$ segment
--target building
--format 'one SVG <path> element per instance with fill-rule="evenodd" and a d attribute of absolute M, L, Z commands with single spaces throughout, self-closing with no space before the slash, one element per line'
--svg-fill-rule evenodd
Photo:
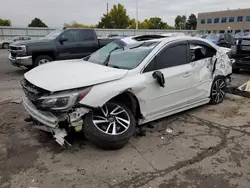
<path fill-rule="evenodd" d="M 228 32 L 237 33 L 241 31 L 250 31 L 250 8 L 248 9 L 241 9 L 229 10 L 213 12 L 199 13 L 198 15 L 197 26 L 197 30 L 198 30 L 204 33 L 221 33 Z"/>

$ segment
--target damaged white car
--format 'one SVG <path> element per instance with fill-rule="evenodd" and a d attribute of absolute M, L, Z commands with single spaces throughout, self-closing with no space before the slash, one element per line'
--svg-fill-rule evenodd
<path fill-rule="evenodd" d="M 72 131 L 83 131 L 87 139 L 99 147 L 106 149 L 118 149 L 123 147 L 134 133 L 136 126 L 142 124 L 192 108 L 209 103 L 217 104 L 222 102 L 225 96 L 225 89 L 232 73 L 232 62 L 224 51 L 219 47 L 208 41 L 198 38 L 182 36 L 136 42 L 132 45 L 122 45 L 112 43 L 101 49 L 84 59 L 61 61 L 57 61 L 40 66 L 26 73 L 22 84 L 26 97 L 22 100 L 25 107 L 36 127 L 42 130 L 52 132 L 57 142 L 63 145 L 68 143 L 64 137 Z"/>

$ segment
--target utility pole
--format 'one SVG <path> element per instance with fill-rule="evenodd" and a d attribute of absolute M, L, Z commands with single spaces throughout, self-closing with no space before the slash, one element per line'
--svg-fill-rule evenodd
<path fill-rule="evenodd" d="M 107 17 L 109 13 L 109 6 L 107 1 Z"/>
<path fill-rule="evenodd" d="M 138 0 L 136 0 L 136 30 L 138 30 Z"/>

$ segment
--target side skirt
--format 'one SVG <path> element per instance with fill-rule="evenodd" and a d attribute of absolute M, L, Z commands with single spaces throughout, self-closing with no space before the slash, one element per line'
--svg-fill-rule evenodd
<path fill-rule="evenodd" d="M 197 101 L 193 103 L 184 105 L 185 106 L 180 107 L 170 110 L 167 111 L 159 114 L 155 116 L 153 116 L 146 118 L 138 123 L 140 124 L 144 124 L 158 119 L 172 115 L 186 110 L 194 108 L 200 106 L 204 105 L 209 103 L 210 99 L 211 98 L 205 98 L 207 99 L 202 99 L 204 100 Z"/>

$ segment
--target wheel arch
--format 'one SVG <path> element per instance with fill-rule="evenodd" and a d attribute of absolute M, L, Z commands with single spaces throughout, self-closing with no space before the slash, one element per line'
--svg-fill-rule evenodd
<path fill-rule="evenodd" d="M 143 116 L 141 112 L 140 104 L 138 99 L 131 91 L 127 90 L 125 90 L 125 91 L 115 96 L 108 101 L 118 101 L 124 104 L 131 110 L 134 115 L 136 119 L 137 120 L 142 118 Z"/>

